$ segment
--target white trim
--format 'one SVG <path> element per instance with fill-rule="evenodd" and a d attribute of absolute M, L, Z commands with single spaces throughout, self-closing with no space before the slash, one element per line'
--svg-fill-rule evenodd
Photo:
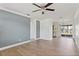
<path fill-rule="evenodd" d="M 0 9 L 11 13 L 16 14 L 21 16 L 30 18 L 30 16 L 17 12 L 12 10 L 6 9 L 1 7 Z"/>
<path fill-rule="evenodd" d="M 10 48 L 21 45 L 25 43 L 28 43 L 33 41 L 35 40 L 30 39 L 32 40 L 30 40 L 23 42 L 18 43 L 11 45 L 4 47 L 0 48 L 0 51 L 3 50 Z"/>

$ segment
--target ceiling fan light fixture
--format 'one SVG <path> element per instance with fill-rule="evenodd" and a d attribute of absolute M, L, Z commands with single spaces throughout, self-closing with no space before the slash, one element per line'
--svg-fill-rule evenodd
<path fill-rule="evenodd" d="M 42 8 L 39 10 L 32 11 L 35 12 L 42 10 L 42 13 L 43 15 L 45 10 L 50 11 L 55 11 L 55 9 L 46 8 L 52 4 L 54 3 L 48 3 L 44 6 L 40 6 L 34 3 L 32 4 L 36 6 L 39 8 Z"/>

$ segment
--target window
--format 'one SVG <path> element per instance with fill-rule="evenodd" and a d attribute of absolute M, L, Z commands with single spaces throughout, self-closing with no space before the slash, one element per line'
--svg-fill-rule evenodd
<path fill-rule="evenodd" d="M 72 35 L 72 25 L 61 25 L 61 34 L 64 35 Z"/>

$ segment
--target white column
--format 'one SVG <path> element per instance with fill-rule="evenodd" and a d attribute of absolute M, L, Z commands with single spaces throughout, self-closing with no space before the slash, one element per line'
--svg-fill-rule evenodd
<path fill-rule="evenodd" d="M 76 44 L 78 47 L 79 49 L 79 26 L 78 21 L 79 23 L 78 19 L 79 21 L 79 8 L 75 14 L 73 21 L 74 30 L 73 33 L 73 37 L 76 43 Z"/>
<path fill-rule="evenodd" d="M 79 9 L 78 9 L 74 16 L 73 23 L 73 38 L 76 39 L 76 26 L 77 24 L 76 23 L 78 19 L 77 18 L 79 14 Z"/>

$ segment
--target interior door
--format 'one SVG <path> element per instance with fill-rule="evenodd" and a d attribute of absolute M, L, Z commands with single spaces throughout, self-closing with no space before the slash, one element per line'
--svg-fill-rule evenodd
<path fill-rule="evenodd" d="M 36 38 L 39 38 L 40 36 L 40 21 L 36 20 Z"/>

